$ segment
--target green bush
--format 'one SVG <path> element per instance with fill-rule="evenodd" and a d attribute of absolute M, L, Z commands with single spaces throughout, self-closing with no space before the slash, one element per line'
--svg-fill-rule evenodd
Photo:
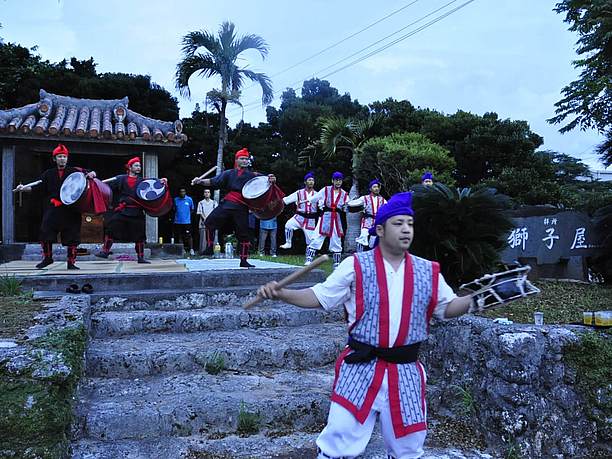
<path fill-rule="evenodd" d="M 443 275 L 450 285 L 456 286 L 495 271 L 499 263 L 500 253 L 506 245 L 506 236 L 513 226 L 513 222 L 504 212 L 511 205 L 508 197 L 498 194 L 492 189 L 485 188 L 474 190 L 468 188 L 460 189 L 453 189 L 438 183 L 431 187 L 418 186 L 415 192 L 413 205 L 415 212 L 415 235 L 411 250 L 416 255 L 440 262 Z"/>
<path fill-rule="evenodd" d="M 14 276 L 10 275 L 4 275 L 0 277 L 0 296 L 7 297 L 18 296 L 22 294 L 22 281 Z"/>
<path fill-rule="evenodd" d="M 259 432 L 260 422 L 260 414 L 248 411 L 248 407 L 243 400 L 240 404 L 238 419 L 238 423 L 237 430 L 239 434 L 246 435 L 253 434 Z"/>

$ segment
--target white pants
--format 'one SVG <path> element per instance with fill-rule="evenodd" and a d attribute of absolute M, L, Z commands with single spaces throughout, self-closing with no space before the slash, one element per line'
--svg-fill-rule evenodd
<path fill-rule="evenodd" d="M 300 224 L 297 220 L 294 215 L 286 222 L 285 226 L 285 230 L 290 230 L 294 231 L 299 229 L 303 231 L 304 233 L 306 245 L 309 245 L 313 238 L 315 230 L 310 230 L 303 227 Z M 290 241 L 285 241 L 288 242 Z"/>
<path fill-rule="evenodd" d="M 327 236 L 320 234 L 320 227 L 322 223 L 322 218 L 320 218 L 316 227 L 313 233 L 312 239 L 309 245 L 307 246 L 315 250 L 320 250 Z M 335 226 L 329 241 L 329 252 L 342 252 L 342 241 L 340 236 L 338 234 Z"/>
<path fill-rule="evenodd" d="M 426 430 L 413 433 L 399 438 L 395 438 L 389 405 L 387 375 L 385 375 L 382 385 L 375 400 L 369 415 L 363 424 L 359 423 L 351 413 L 339 404 L 332 402 L 330 408 L 327 424 L 315 442 L 323 454 L 333 458 L 353 458 L 363 453 L 370 439 L 378 416 L 381 423 L 381 430 L 388 454 L 397 459 L 410 459 L 419 458 L 424 454 L 423 446 L 427 432 Z M 318 459 L 325 459 L 323 455 L 319 453 Z"/>
<path fill-rule="evenodd" d="M 368 246 L 372 249 L 374 242 L 375 238 L 370 236 L 369 233 L 369 229 L 367 228 L 362 228 L 360 232 L 360 237 L 356 238 L 356 242 L 364 246 Z"/>

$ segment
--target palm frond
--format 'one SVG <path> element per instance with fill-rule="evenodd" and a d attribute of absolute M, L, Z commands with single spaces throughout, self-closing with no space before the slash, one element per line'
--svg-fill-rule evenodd
<path fill-rule="evenodd" d="M 247 78 L 259 84 L 262 90 L 262 105 L 266 106 L 270 104 L 274 97 L 274 93 L 271 82 L 270 78 L 266 75 L 262 73 L 258 73 L 247 69 L 239 69 L 236 73 L 242 74 Z"/>
<path fill-rule="evenodd" d="M 233 44 L 234 51 L 236 55 L 238 55 L 245 51 L 250 50 L 254 50 L 258 51 L 263 59 L 267 57 L 269 50 L 267 42 L 261 37 L 257 35 L 253 34 L 249 34 L 244 36 L 239 37 Z"/>
<path fill-rule="evenodd" d="M 175 75 L 175 83 L 176 87 L 184 97 L 190 98 L 190 89 L 188 84 L 189 80 L 194 73 L 208 77 L 221 74 L 213 58 L 209 55 L 195 54 L 196 55 L 187 56 L 177 64 L 177 69 Z"/>
<path fill-rule="evenodd" d="M 204 48 L 213 55 L 219 54 L 220 50 L 220 43 L 214 35 L 204 30 L 200 31 L 190 32 L 183 37 L 182 42 L 182 52 L 186 57 L 193 54 L 200 48 Z"/>
<path fill-rule="evenodd" d="M 235 40 L 236 35 L 235 30 L 235 26 L 232 22 L 228 21 L 224 21 L 221 25 L 218 32 L 218 37 L 223 53 L 228 54 L 232 54 L 237 55 L 233 51 L 233 44 Z"/>

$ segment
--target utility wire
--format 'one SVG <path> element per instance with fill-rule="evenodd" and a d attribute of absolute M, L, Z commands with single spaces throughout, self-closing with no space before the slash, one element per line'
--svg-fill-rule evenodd
<path fill-rule="evenodd" d="M 363 56 L 358 58 L 339 68 L 319 77 L 319 78 L 324 79 L 375 55 L 404 40 L 413 36 L 419 32 L 428 28 L 434 24 L 465 7 L 476 0 L 469 0 L 453 9 L 448 11 L 414 30 L 407 33 Z M 311 75 L 311 78 L 326 70 L 336 66 L 340 63 L 345 61 L 398 33 L 432 15 L 458 0 L 454 0 L 420 18 L 412 23 L 360 50 L 341 60 L 330 66 L 328 66 Z M 243 105 L 243 109 L 255 105 L 259 105 L 259 101 L 256 101 Z M 289 87 L 295 89 L 297 85 L 301 84 L 306 79 L 302 79 Z M 258 107 L 254 107 L 243 111 L 243 114 L 251 111 Z"/>
<path fill-rule="evenodd" d="M 420 0 L 415 0 L 394 11 L 372 23 L 342 39 L 328 46 L 322 50 L 290 66 L 270 76 L 272 78 L 285 73 L 313 59 L 358 35 L 362 33 L 387 19 L 397 14 L 418 2 Z M 244 89 L 245 91 L 258 85 L 254 83 Z"/>

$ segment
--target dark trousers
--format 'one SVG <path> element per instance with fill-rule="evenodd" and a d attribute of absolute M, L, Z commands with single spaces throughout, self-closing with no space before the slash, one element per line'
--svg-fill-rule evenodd
<path fill-rule="evenodd" d="M 47 242 L 56 242 L 59 234 L 61 238 L 61 242 L 63 246 L 75 246 L 80 243 L 81 221 L 81 214 L 70 209 L 61 206 L 59 207 L 52 207 L 46 208 L 43 214 L 40 231 L 40 240 Z"/>
<path fill-rule="evenodd" d="M 220 205 L 213 210 L 206 220 L 205 224 L 207 229 L 213 231 L 218 230 L 219 233 L 228 234 L 233 230 L 239 243 L 249 243 L 248 210 L 245 206 L 240 205 L 223 201 Z"/>
<path fill-rule="evenodd" d="M 182 240 L 184 247 L 185 252 L 190 252 L 192 248 L 192 243 L 191 224 L 180 224 L 174 223 L 174 232 L 176 240 Z"/>

